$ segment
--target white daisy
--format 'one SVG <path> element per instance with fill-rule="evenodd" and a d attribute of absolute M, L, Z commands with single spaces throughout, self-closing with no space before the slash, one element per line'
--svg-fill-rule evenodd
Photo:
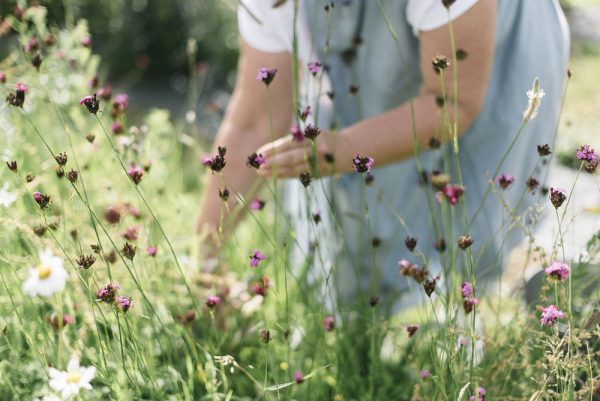
<path fill-rule="evenodd" d="M 5 207 L 9 207 L 16 201 L 17 197 L 17 193 L 13 193 L 8 191 L 9 186 L 6 182 L 1 189 L 0 187 L 0 205 Z"/>
<path fill-rule="evenodd" d="M 539 83 L 538 78 L 535 78 L 532 89 L 527 91 L 528 101 L 528 105 L 526 109 L 523 114 L 523 120 L 527 122 L 537 116 L 538 110 L 541 103 L 541 99 L 545 96 L 545 92 L 539 87 Z"/>
<path fill-rule="evenodd" d="M 59 291 L 63 290 L 66 284 L 68 274 L 64 268 L 62 259 L 53 255 L 49 247 L 46 251 L 40 252 L 39 256 L 40 260 L 40 265 L 36 268 L 31 268 L 29 272 L 29 276 L 23 285 L 23 291 L 28 295 L 32 297 L 38 296 L 48 297 Z"/>
<path fill-rule="evenodd" d="M 49 368 L 49 373 L 50 379 L 49 384 L 52 389 L 61 393 L 62 397 L 66 399 L 74 395 L 77 395 L 82 388 L 89 390 L 93 390 L 90 383 L 94 378 L 96 374 L 96 369 L 94 366 L 86 367 L 80 367 L 78 359 L 72 358 L 69 362 L 66 371 L 60 371 L 54 368 Z"/>

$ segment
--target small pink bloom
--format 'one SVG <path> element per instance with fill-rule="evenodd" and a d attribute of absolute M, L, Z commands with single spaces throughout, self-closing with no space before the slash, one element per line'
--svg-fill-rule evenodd
<path fill-rule="evenodd" d="M 253 250 L 250 256 L 250 262 L 249 262 L 251 267 L 258 267 L 261 261 L 265 259 L 265 257 L 263 253 L 259 250 L 254 249 L 256 250 Z"/>
<path fill-rule="evenodd" d="M 558 281 L 563 281 L 567 279 L 569 274 L 570 269 L 568 265 L 564 263 L 558 261 L 554 261 L 550 266 L 545 269 L 545 273 L 552 278 Z"/>
<path fill-rule="evenodd" d="M 221 300 L 219 296 L 215 295 L 211 295 L 209 296 L 208 296 L 205 302 L 206 306 L 210 308 L 214 308 L 215 307 L 221 303 Z"/>
<path fill-rule="evenodd" d="M 147 249 L 147 254 L 152 257 L 155 257 L 157 253 L 157 247 L 153 246 L 149 246 Z"/>
<path fill-rule="evenodd" d="M 560 311 L 555 305 L 551 305 L 542 309 L 542 313 L 540 322 L 544 326 L 552 326 L 556 323 L 558 319 L 564 318 L 564 312 Z"/>

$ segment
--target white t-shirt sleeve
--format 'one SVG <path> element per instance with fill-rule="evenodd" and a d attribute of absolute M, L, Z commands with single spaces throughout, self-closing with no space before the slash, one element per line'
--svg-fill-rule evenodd
<path fill-rule="evenodd" d="M 285 21 L 290 18 L 289 13 L 289 1 L 282 6 L 275 8 L 272 7 L 272 0 L 244 0 L 242 5 L 238 6 L 237 14 L 239 31 L 242 39 L 255 49 L 266 52 L 274 53 L 291 51 L 291 40 L 290 40 L 292 21 Z M 286 26 L 290 27 L 289 35 L 285 28 Z"/>
<path fill-rule="evenodd" d="M 417 37 L 420 31 L 428 31 L 436 29 L 448 23 L 449 21 L 448 9 L 443 5 L 442 0 L 408 0 L 406 13 L 408 22 L 412 27 L 413 32 Z M 450 19 L 453 20 L 463 14 L 479 0 L 456 0 L 456 2 L 450 6 Z"/>

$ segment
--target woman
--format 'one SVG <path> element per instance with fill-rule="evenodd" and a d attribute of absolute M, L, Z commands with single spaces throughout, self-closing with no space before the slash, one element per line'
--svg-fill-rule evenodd
<path fill-rule="evenodd" d="M 351 1 L 291 0 L 274 5 L 271 0 L 248 0 L 239 7 L 238 20 L 242 41 L 237 84 L 214 145 L 228 147 L 225 181 L 239 193 L 246 194 L 259 176 L 294 179 L 285 182 L 284 201 L 299 242 L 293 261 L 310 252 L 309 242 L 317 237 L 321 243 L 319 260 L 323 267 L 333 267 L 341 297 L 348 299 L 360 291 L 369 291 L 379 296 L 389 308 L 397 308 L 407 300 L 397 296 L 407 283 L 398 277 L 397 261 L 410 254 L 403 244 L 407 235 L 418 239 L 418 250 L 424 254 L 433 274 L 450 260 L 433 256 L 445 245 L 455 250 L 457 236 L 465 230 L 465 218 L 457 210 L 454 234 L 441 233 L 430 213 L 431 190 L 424 183 L 424 172 L 438 170 L 450 174 L 452 183 L 460 181 L 453 162 L 444 163 L 443 151 L 452 159 L 452 145 L 433 151 L 439 141 L 447 140 L 447 119 L 457 118 L 459 155 L 468 223 L 476 272 L 482 282 L 497 275 L 503 264 L 502 256 L 520 239 L 517 230 L 509 234 L 501 229 L 507 214 L 494 191 L 485 197 L 491 177 L 523 121 L 523 112 L 527 107 L 526 93 L 537 76 L 546 95 L 536 118 L 530 120 L 499 171 L 514 176 L 519 187 L 502 193 L 504 201 L 515 206 L 530 174 L 542 177 L 535 146 L 553 142 L 567 67 L 568 35 L 565 20 L 556 0 L 357 0 Z M 311 141 L 296 141 L 288 133 L 294 117 L 292 56 L 294 37 L 297 41 L 298 64 L 302 78 L 299 108 L 311 107 L 312 115 L 300 125 L 303 130 L 309 122 L 323 131 L 315 140 L 318 171 L 326 177 L 312 187 L 311 197 L 307 199 L 297 177 L 309 169 L 306 154 L 311 152 Z M 215 195 L 222 186 L 221 178 L 211 175 L 200 212 L 199 228 L 214 233 L 224 210 L 220 199 Z M 372 188 L 364 189 L 363 175 L 353 173 L 352 159 L 358 154 L 375 159 Z M 438 55 L 453 59 L 449 20 L 459 57 L 457 73 L 458 95 L 454 99 L 452 66 L 432 68 L 432 59 Z M 278 70 L 268 89 L 255 77 L 260 67 Z M 246 166 L 247 156 L 255 152 L 262 154 L 266 162 L 256 171 Z M 321 208 L 325 224 L 310 223 L 310 214 Z M 531 203 L 528 195 L 518 212 Z M 368 202 L 369 218 L 365 218 L 365 196 Z M 420 150 L 418 160 L 414 159 L 416 145 Z"/>

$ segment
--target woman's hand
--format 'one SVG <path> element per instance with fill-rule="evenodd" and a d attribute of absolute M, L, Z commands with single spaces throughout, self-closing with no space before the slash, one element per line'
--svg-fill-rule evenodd
<path fill-rule="evenodd" d="M 316 162 L 316 172 L 321 176 L 350 172 L 352 168 L 352 159 L 355 155 L 347 139 L 343 134 L 326 131 L 320 134 L 314 141 L 309 140 L 297 141 L 290 135 L 266 144 L 258 149 L 257 153 L 262 155 L 266 162 L 258 170 L 259 174 L 266 177 L 285 178 L 296 178 L 302 173 L 311 172 L 311 161 L 313 157 Z"/>

